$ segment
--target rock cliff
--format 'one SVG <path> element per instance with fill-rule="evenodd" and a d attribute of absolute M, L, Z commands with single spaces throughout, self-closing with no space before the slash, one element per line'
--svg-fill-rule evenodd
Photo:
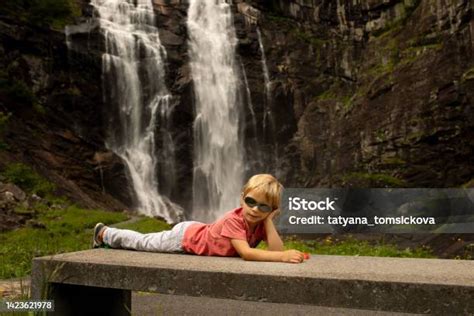
<path fill-rule="evenodd" d="M 252 5 L 260 12 L 257 22 L 262 31 L 274 89 L 275 108 L 287 133 L 279 138 L 286 163 L 287 181 L 297 186 L 342 186 L 458 187 L 472 180 L 473 126 L 473 86 L 474 24 L 471 1 L 273 1 L 270 5 L 263 1 L 253 1 Z"/>
<path fill-rule="evenodd" d="M 249 158 L 249 173 L 267 171 L 275 173 L 287 187 L 347 186 L 372 187 L 458 187 L 472 182 L 474 171 L 472 161 L 474 145 L 474 21 L 471 1 L 467 0 L 337 0 L 308 0 L 272 1 L 234 1 L 234 18 L 238 39 L 238 58 L 247 77 L 249 94 L 243 81 L 240 88 L 248 106 L 251 98 L 258 123 L 263 120 L 264 102 L 269 102 L 275 125 L 274 137 L 265 138 L 259 129 L 256 136 L 249 123 L 245 129 L 247 147 L 246 153 Z M 0 91 L 0 112 L 11 113 L 1 138 L 5 146 L 0 152 L 0 168 L 13 161 L 25 161 L 59 186 L 62 192 L 85 205 L 119 209 L 133 206 L 122 162 L 104 146 L 107 107 L 101 94 L 101 65 L 102 39 L 88 1 L 77 1 L 82 11 L 67 30 L 68 50 L 65 31 L 41 27 L 0 15 L 0 56 L 2 87 Z M 187 208 L 191 206 L 193 91 L 187 54 L 186 1 L 172 0 L 154 0 L 161 40 L 167 51 L 167 83 L 173 95 L 172 136 L 177 144 L 178 185 L 170 197 Z M 266 100 L 260 47 L 256 30 L 260 31 L 269 73 L 270 101 Z M 256 145 L 266 153 L 262 161 L 252 158 Z M 247 108 L 247 122 L 252 121 Z"/>

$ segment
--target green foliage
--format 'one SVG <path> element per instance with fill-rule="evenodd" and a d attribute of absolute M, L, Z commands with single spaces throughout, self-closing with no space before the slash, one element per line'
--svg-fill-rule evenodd
<path fill-rule="evenodd" d="M 21 21 L 30 23 L 36 26 L 43 27 L 50 27 L 56 29 L 62 29 L 67 24 L 71 22 L 74 17 L 80 16 L 81 13 L 77 3 L 73 0 L 6 0 L 0 7 L 0 15 L 7 15 Z"/>
<path fill-rule="evenodd" d="M 354 97 L 348 94 L 350 92 L 343 88 L 343 86 L 339 83 L 335 83 L 318 95 L 314 97 L 314 101 L 326 101 L 330 100 L 335 101 L 346 111 L 350 110 L 354 104 Z"/>
<path fill-rule="evenodd" d="M 380 59 L 379 63 L 376 64 L 367 70 L 366 73 L 372 77 L 379 77 L 388 75 L 392 74 L 400 60 L 399 42 L 395 39 L 391 39 L 387 41 L 385 40 L 380 40 L 381 50 L 380 48 L 380 53 L 378 56 Z"/>
<path fill-rule="evenodd" d="M 334 90 L 330 89 L 325 91 L 316 97 L 319 100 L 326 100 L 337 99 L 338 97 L 335 92 Z"/>
<path fill-rule="evenodd" d="M 353 101 L 354 101 L 352 96 L 345 96 L 342 98 L 342 102 L 344 110 L 347 111 L 351 109 L 353 105 Z"/>
<path fill-rule="evenodd" d="M 32 194 L 36 194 L 42 197 L 52 193 L 55 189 L 55 185 L 51 183 L 42 178 L 42 177 L 31 168 L 21 163 L 15 163 L 7 166 L 5 170 L 2 174 L 6 180 L 15 184 L 27 192 Z"/>

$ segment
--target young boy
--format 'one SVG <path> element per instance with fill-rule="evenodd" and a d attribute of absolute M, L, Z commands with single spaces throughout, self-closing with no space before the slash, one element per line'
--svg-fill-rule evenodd
<path fill-rule="evenodd" d="M 235 256 L 240 255 L 244 260 L 261 261 L 277 261 L 293 263 L 301 263 L 304 259 L 304 254 L 296 250 L 284 250 L 283 243 L 273 223 L 273 218 L 279 213 L 280 197 L 282 186 L 274 177 L 268 174 L 259 174 L 250 178 L 243 188 L 240 200 L 241 207 L 228 212 L 224 216 L 213 223 L 208 224 L 192 221 L 187 221 L 179 223 L 170 230 L 157 233 L 143 234 L 133 231 L 108 227 L 101 223 L 97 224 L 94 230 L 93 248 L 107 245 L 113 248 L 119 248 L 158 252 L 182 252 L 200 255 L 217 256 Z M 268 244 L 268 250 L 255 249 L 261 240 L 265 240 Z"/>

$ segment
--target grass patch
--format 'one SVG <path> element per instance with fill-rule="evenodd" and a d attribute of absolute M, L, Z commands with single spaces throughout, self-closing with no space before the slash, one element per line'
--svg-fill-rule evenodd
<path fill-rule="evenodd" d="M 309 240 L 301 241 L 290 238 L 285 239 L 285 249 L 294 249 L 312 254 L 333 255 L 358 256 L 396 257 L 413 258 L 436 258 L 428 247 L 423 247 L 399 249 L 396 245 L 390 244 L 380 241 L 373 245 L 366 241 L 357 240 L 351 236 L 346 240 L 338 240 L 330 236 L 321 241 Z M 266 243 L 261 243 L 258 248 L 262 249 L 266 249 Z"/>
<path fill-rule="evenodd" d="M 127 216 L 122 213 L 116 213 L 97 210 L 89 210 L 80 208 L 74 205 L 71 205 L 64 209 L 43 210 L 47 207 L 43 205 L 42 207 L 38 207 L 39 212 L 36 220 L 46 228 L 39 228 L 27 227 L 4 233 L 0 233 L 0 279 L 22 277 L 31 273 L 31 266 L 33 257 L 50 255 L 67 252 L 89 249 L 91 245 L 92 229 L 97 222 L 103 222 L 111 224 L 126 220 Z"/>
<path fill-rule="evenodd" d="M 48 200 L 48 204 L 54 208 L 47 207 L 46 203 L 38 203 L 35 207 L 36 216 L 35 221 L 35 227 L 27 227 L 4 233 L 0 233 L 0 279 L 23 277 L 31 273 L 32 258 L 37 257 L 90 249 L 93 228 L 98 221 L 110 225 L 128 220 L 127 214 L 95 210 L 84 209 L 74 205 L 69 205 L 68 201 L 63 198 L 56 198 Z M 170 225 L 162 221 L 152 218 L 144 217 L 135 222 L 116 225 L 117 228 L 129 229 L 144 233 L 150 233 L 170 229 Z"/>

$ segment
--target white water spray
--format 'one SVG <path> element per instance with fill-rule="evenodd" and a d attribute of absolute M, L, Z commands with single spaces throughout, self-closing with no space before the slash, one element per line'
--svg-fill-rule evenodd
<path fill-rule="evenodd" d="M 155 22 L 154 14 L 151 0 L 92 0 L 92 3 L 99 15 L 101 29 L 105 38 L 106 51 L 103 55 L 103 75 L 105 95 L 118 107 L 110 112 L 110 128 L 107 146 L 125 161 L 137 199 L 139 212 L 149 216 L 160 216 L 173 223 L 182 215 L 182 208 L 158 193 L 159 187 L 156 174 L 155 141 L 159 139 L 168 160 L 168 184 L 174 181 L 174 146 L 170 135 L 155 136 L 155 128 L 159 114 L 159 123 L 163 123 L 170 116 L 170 95 L 165 85 L 164 70 L 165 49 L 161 44 Z"/>
<path fill-rule="evenodd" d="M 230 5 L 223 0 L 191 0 L 188 12 L 189 54 L 195 94 L 194 151 L 193 196 L 193 218 L 202 221 L 209 221 L 238 205 L 239 197 L 244 175 L 243 159 L 244 151 L 239 126 L 241 112 L 238 100 L 238 79 L 235 56 L 235 47 L 237 42 Z"/>
<path fill-rule="evenodd" d="M 265 97 L 264 108 L 263 125 L 264 133 L 268 133 L 273 136 L 275 132 L 275 125 L 272 111 L 271 106 L 272 102 L 271 91 L 271 83 L 268 70 L 265 52 L 262 39 L 261 32 L 257 26 L 256 32 L 257 31 L 259 46 L 261 54 L 261 61 L 264 79 L 264 89 Z M 271 128 L 268 132 L 267 128 Z"/>
<path fill-rule="evenodd" d="M 256 117 L 252 100 L 251 96 L 251 92 L 249 86 L 248 80 L 246 72 L 244 65 L 240 61 L 240 65 L 244 81 L 247 101 L 252 119 L 252 128 L 255 138 L 257 134 L 257 124 Z"/>

